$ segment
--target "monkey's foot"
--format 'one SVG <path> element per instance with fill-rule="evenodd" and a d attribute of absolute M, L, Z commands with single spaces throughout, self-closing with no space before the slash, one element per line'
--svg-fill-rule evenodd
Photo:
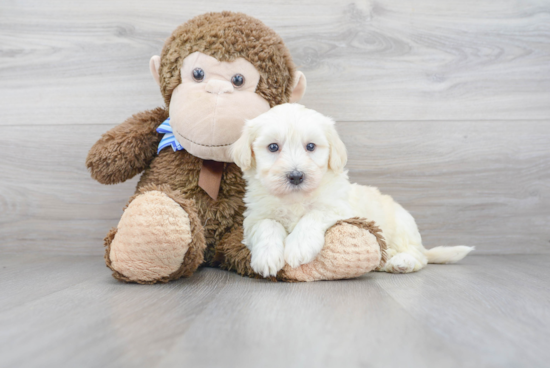
<path fill-rule="evenodd" d="M 382 236 L 381 231 L 374 223 L 358 218 L 353 218 L 340 221 L 330 228 L 325 235 L 325 245 L 317 257 L 311 262 L 292 269 L 288 264 L 278 273 L 277 278 L 286 281 L 309 281 L 346 279 L 355 278 L 384 265 L 386 258 L 386 244 Z"/>
<path fill-rule="evenodd" d="M 107 266 L 113 270 L 113 276 L 121 281 L 149 284 L 160 282 L 166 282 L 185 276 L 190 276 L 203 261 L 205 243 L 203 231 L 197 216 L 194 202 L 180 198 L 179 194 L 165 187 L 148 187 L 143 189 L 130 200 L 117 227 L 111 230 L 105 239 L 106 252 L 105 257 Z"/>

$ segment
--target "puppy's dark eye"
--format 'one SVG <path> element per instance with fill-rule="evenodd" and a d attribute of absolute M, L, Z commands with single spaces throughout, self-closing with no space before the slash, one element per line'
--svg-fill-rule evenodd
<path fill-rule="evenodd" d="M 235 74 L 231 79 L 232 84 L 236 87 L 239 87 L 243 85 L 245 80 L 243 75 L 239 74 Z"/>
<path fill-rule="evenodd" d="M 270 144 L 269 144 L 268 148 L 270 152 L 276 152 L 280 149 L 279 148 L 278 144 L 274 143 Z"/>
<path fill-rule="evenodd" d="M 306 145 L 306 149 L 309 151 L 314 151 L 316 146 L 315 145 L 314 143 L 309 143 Z"/>
<path fill-rule="evenodd" d="M 199 68 L 195 68 L 192 73 L 193 79 L 198 82 L 202 81 L 204 79 L 205 73 L 203 69 Z"/>

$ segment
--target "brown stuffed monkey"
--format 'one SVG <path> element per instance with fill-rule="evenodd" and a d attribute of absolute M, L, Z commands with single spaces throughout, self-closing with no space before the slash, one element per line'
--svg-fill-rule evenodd
<path fill-rule="evenodd" d="M 230 160 L 230 146 L 239 138 L 245 119 L 251 119 L 279 104 L 298 101 L 306 90 L 305 76 L 296 70 L 288 50 L 278 35 L 258 20 L 240 13 L 223 12 L 200 15 L 178 27 L 165 43 L 161 56 L 154 56 L 150 62 L 151 71 L 160 88 L 167 107 L 138 113 L 106 133 L 90 150 L 86 162 L 93 178 L 103 184 L 121 183 L 143 171 L 135 193 L 126 207 L 117 227 L 112 229 L 105 239 L 105 259 L 115 278 L 127 282 L 150 283 L 165 282 L 191 275 L 202 264 L 233 270 L 242 275 L 257 276 L 250 266 L 250 253 L 242 243 L 243 200 L 245 185 L 240 169 Z M 325 248 L 312 263 L 293 269 L 285 266 L 276 279 L 288 281 L 305 281 L 357 277 L 379 266 L 385 259 L 385 245 L 377 226 L 362 219 L 351 219 L 340 222 L 327 231 Z"/>

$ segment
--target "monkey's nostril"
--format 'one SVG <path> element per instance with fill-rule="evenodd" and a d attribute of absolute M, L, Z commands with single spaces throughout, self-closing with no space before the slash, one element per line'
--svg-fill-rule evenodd
<path fill-rule="evenodd" d="M 304 179 L 304 174 L 303 172 L 295 170 L 287 174 L 288 181 L 293 185 L 298 185 L 302 183 Z"/>

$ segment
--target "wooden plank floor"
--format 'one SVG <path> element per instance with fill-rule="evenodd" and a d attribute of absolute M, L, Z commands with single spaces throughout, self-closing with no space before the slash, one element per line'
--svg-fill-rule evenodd
<path fill-rule="evenodd" d="M 470 256 L 457 265 L 432 265 L 418 273 L 403 275 L 372 273 L 359 279 L 346 281 L 288 284 L 243 278 L 235 274 L 215 269 L 203 269 L 190 278 L 163 285 L 146 286 L 120 283 L 111 278 L 100 256 L 2 255 L 0 262 L 0 367 L 161 367 L 180 366 L 199 367 L 492 367 L 545 367 L 550 357 L 548 346 L 550 339 L 550 271 L 547 266 L 550 255 Z"/>

